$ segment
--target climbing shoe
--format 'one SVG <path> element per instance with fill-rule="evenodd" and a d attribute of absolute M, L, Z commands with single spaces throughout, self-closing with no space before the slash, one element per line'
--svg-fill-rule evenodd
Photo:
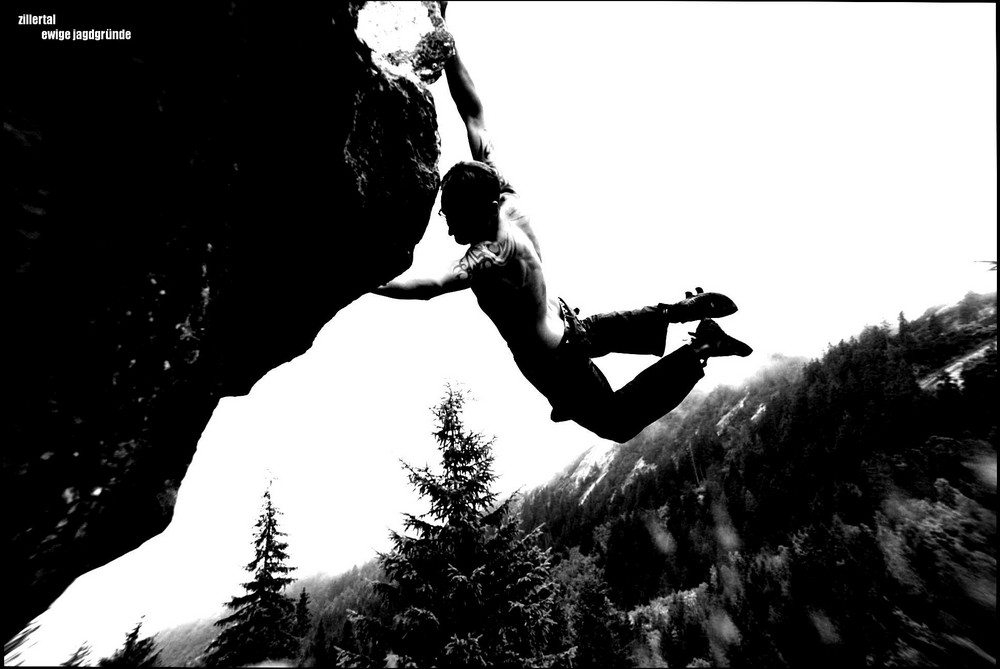
<path fill-rule="evenodd" d="M 745 357 L 751 354 L 753 350 L 750 346 L 726 334 L 719 325 L 710 319 L 703 319 L 694 332 L 689 333 L 693 338 L 691 345 L 696 348 L 703 357 L 734 356 Z"/>
<path fill-rule="evenodd" d="M 735 313 L 738 308 L 732 300 L 724 295 L 718 293 L 704 292 L 701 287 L 696 287 L 696 293 L 686 292 L 686 299 L 673 304 L 660 304 L 670 323 L 692 322 L 710 318 L 719 318 Z"/>

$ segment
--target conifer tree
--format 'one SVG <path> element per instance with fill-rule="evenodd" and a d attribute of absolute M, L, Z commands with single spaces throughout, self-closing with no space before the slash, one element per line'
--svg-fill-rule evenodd
<path fill-rule="evenodd" d="M 466 430 L 460 418 L 464 394 L 449 387 L 440 405 L 434 411 L 438 423 L 435 435 L 442 460 L 442 474 L 404 464 L 411 483 L 423 498 L 429 500 L 429 511 L 421 516 L 405 515 L 404 526 L 410 535 L 392 532 L 393 551 L 379 556 L 387 581 L 375 583 L 376 590 L 394 614 L 386 625 L 371 617 L 355 616 L 359 652 L 340 650 L 339 662 L 343 666 L 385 666 L 386 659 L 394 655 L 398 666 L 549 666 L 569 659 L 569 652 L 558 647 L 556 587 L 548 554 L 537 547 L 537 532 L 522 535 L 510 506 L 511 498 L 496 506 L 496 495 L 489 489 L 496 477 L 492 472 L 492 442 Z"/>
<path fill-rule="evenodd" d="M 206 650 L 205 663 L 210 666 L 238 666 L 294 656 L 298 653 L 299 641 L 295 634 L 295 604 L 282 593 L 292 579 L 286 575 L 294 569 L 287 565 L 287 543 L 280 539 L 286 535 L 278 529 L 277 517 L 281 512 L 273 505 L 269 489 L 264 492 L 261 513 L 255 525 L 254 540 L 255 557 L 244 569 L 254 576 L 249 582 L 242 584 L 246 594 L 234 597 L 225 605 L 234 613 L 214 623 L 223 630 Z"/>
<path fill-rule="evenodd" d="M 99 660 L 98 667 L 158 667 L 159 652 L 155 646 L 153 637 L 139 638 L 142 623 L 141 619 L 132 630 L 127 634 L 124 646 L 116 651 L 111 657 Z"/>
<path fill-rule="evenodd" d="M 308 609 L 309 601 L 309 597 L 304 587 L 296 604 L 295 617 L 296 621 L 295 628 L 295 635 L 300 639 L 304 639 L 309 633 L 311 621 L 311 616 Z"/>
<path fill-rule="evenodd" d="M 312 658 L 313 662 L 313 666 L 322 667 L 331 666 L 335 659 L 332 655 L 329 647 L 324 622 L 320 619 L 313 635 L 309 650 L 309 654 Z"/>

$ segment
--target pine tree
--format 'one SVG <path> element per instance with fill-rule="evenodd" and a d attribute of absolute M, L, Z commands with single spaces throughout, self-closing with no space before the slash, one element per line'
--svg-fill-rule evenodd
<path fill-rule="evenodd" d="M 313 660 L 313 666 L 322 667 L 332 666 L 335 658 L 332 655 L 329 647 L 324 623 L 321 618 L 318 623 L 309 648 L 309 654 Z"/>
<path fill-rule="evenodd" d="M 903 311 L 899 311 L 898 318 L 897 344 L 903 349 L 904 353 L 908 351 L 913 345 L 913 326 L 906 318 Z"/>
<path fill-rule="evenodd" d="M 225 605 L 234 613 L 214 623 L 223 630 L 206 650 L 205 663 L 210 666 L 230 666 L 251 664 L 271 659 L 294 657 L 299 650 L 299 640 L 295 634 L 295 604 L 282 592 L 292 579 L 286 575 L 294 569 L 286 565 L 288 544 L 280 539 L 286 534 L 278 530 L 277 517 L 281 513 L 273 504 L 269 489 L 264 492 L 261 513 L 255 525 L 254 541 L 255 557 L 244 569 L 253 575 L 252 581 L 242 584 L 246 594 L 234 597 Z"/>
<path fill-rule="evenodd" d="M 511 498 L 496 506 L 496 496 L 489 488 L 496 477 L 492 472 L 492 442 L 465 429 L 460 418 L 464 394 L 449 387 L 441 404 L 433 411 L 439 424 L 435 435 L 442 458 L 443 474 L 404 464 L 410 481 L 422 497 L 430 500 L 430 510 L 421 516 L 405 515 L 404 526 L 413 536 L 392 532 L 393 551 L 379 556 L 387 581 L 374 584 L 394 614 L 386 626 L 371 617 L 354 617 L 360 650 L 356 653 L 341 649 L 339 661 L 342 666 L 384 666 L 389 655 L 396 656 L 398 666 L 488 665 L 549 666 L 570 656 L 558 647 L 556 587 L 548 554 L 536 547 L 537 531 L 522 536 L 510 507 Z"/>
<path fill-rule="evenodd" d="M 98 666 L 103 667 L 154 667 L 158 666 L 159 651 L 156 650 L 153 637 L 139 638 L 142 623 L 141 619 L 132 630 L 127 634 L 124 646 L 116 651 L 111 657 L 99 660 Z"/>
<path fill-rule="evenodd" d="M 295 634 L 299 639 L 303 639 L 308 635 L 311 624 L 311 616 L 308 609 L 309 601 L 309 595 L 303 587 L 296 605 L 295 616 L 296 620 L 295 627 Z"/>

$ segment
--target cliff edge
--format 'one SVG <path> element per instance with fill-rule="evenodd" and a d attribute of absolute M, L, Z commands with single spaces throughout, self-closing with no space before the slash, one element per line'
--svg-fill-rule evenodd
<path fill-rule="evenodd" d="M 370 2 L 282 5 L 280 11 L 238 0 L 228 3 L 106 3 L 100 7 L 71 7 L 55 15 L 58 30 L 129 29 L 130 40 L 54 41 L 43 39 L 38 25 L 13 28 L 7 45 L 18 58 L 8 70 L 0 143 L 13 168 L 3 204 L 14 263 L 11 433 L 4 447 L 5 531 L 10 588 L 4 623 L 8 639 L 50 604 L 75 577 L 122 555 L 163 530 L 171 518 L 176 491 L 220 396 L 245 394 L 264 373 L 307 350 L 320 328 L 348 303 L 407 268 L 426 226 L 439 183 L 437 120 L 426 84 L 437 78 L 454 47 L 436 3 Z"/>

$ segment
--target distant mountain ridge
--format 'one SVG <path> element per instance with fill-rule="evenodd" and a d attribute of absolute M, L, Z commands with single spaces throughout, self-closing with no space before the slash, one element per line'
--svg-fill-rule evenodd
<path fill-rule="evenodd" d="M 159 660 L 162 667 L 186 667 L 197 666 L 197 662 L 212 641 L 218 634 L 220 630 L 214 625 L 215 621 L 222 618 L 227 613 L 220 607 L 218 615 L 213 618 L 201 619 L 183 624 L 155 634 L 155 642 L 160 652 Z"/>

